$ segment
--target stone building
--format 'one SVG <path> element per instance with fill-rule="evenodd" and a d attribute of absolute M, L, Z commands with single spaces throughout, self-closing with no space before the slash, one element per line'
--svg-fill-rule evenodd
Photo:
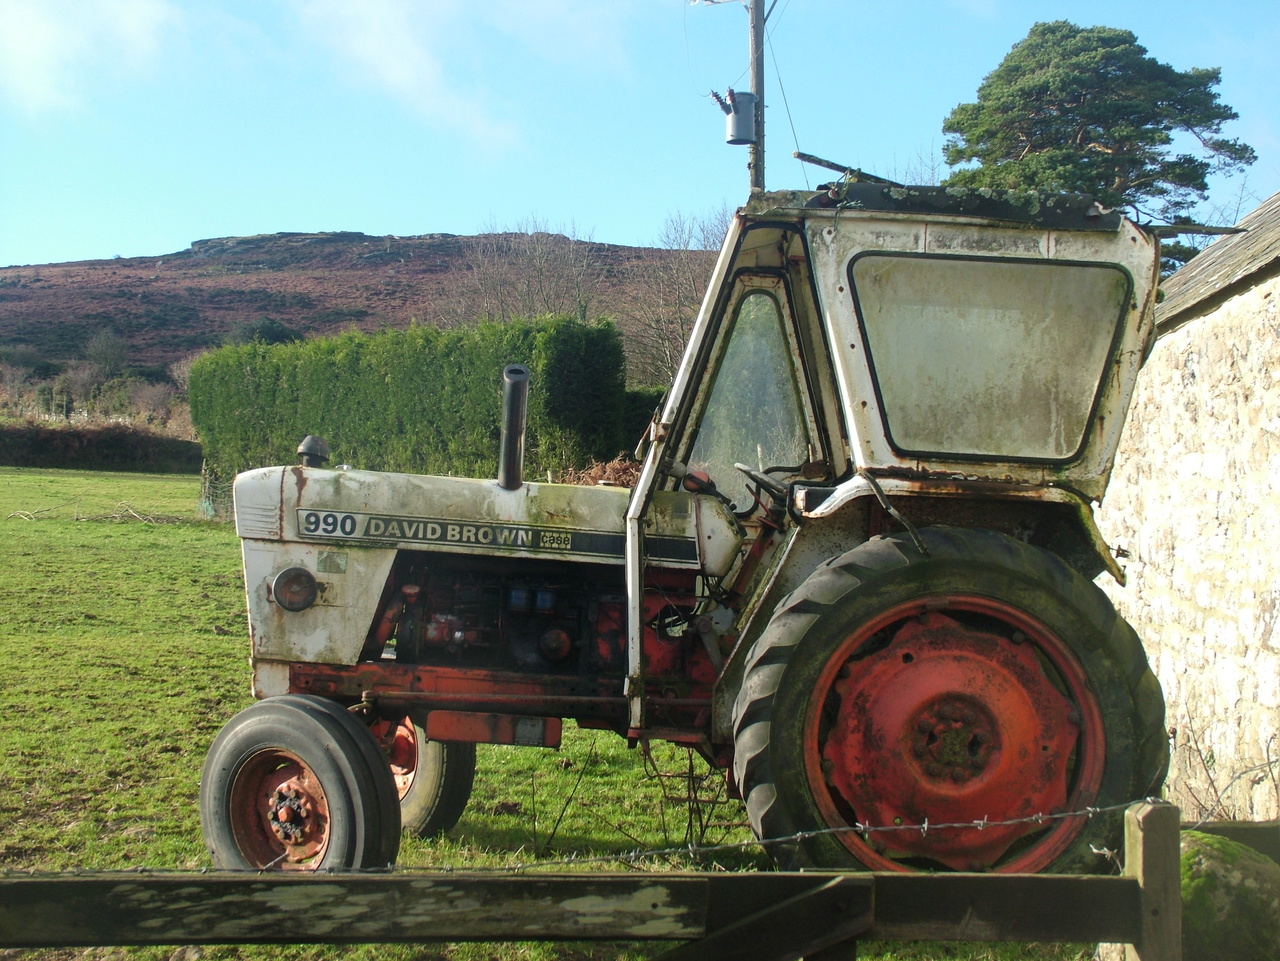
<path fill-rule="evenodd" d="M 1207 816 L 1220 795 L 1221 803 L 1211 816 L 1259 820 L 1280 817 L 1280 554 L 1280 192 L 1239 223 L 1247 232 L 1221 238 L 1163 284 L 1165 296 L 1157 311 L 1159 338 L 1142 372 L 1099 524 L 1128 572 L 1128 586 L 1103 585 L 1141 635 L 1166 697 L 1173 758 L 1167 793 L 1192 818 Z"/>

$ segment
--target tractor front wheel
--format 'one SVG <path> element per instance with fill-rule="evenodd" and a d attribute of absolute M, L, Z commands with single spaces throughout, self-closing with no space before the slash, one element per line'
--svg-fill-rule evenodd
<path fill-rule="evenodd" d="M 201 823 L 206 844 L 216 867 L 243 870 L 344 870 L 386 866 L 394 860 L 399 844 L 399 814 L 394 784 L 381 752 L 364 725 L 335 704 L 320 698 L 289 695 L 256 702 L 232 718 L 215 739 L 204 764 L 200 794 Z"/>
<path fill-rule="evenodd" d="M 421 838 L 435 837 L 448 831 L 458 822 L 473 788 L 476 760 L 476 746 L 470 743 L 428 740 L 422 726 L 412 716 L 404 715 L 397 718 L 376 720 L 370 728 L 389 759 L 390 769 L 398 793 L 403 831 Z"/>
<path fill-rule="evenodd" d="M 863 867 L 874 870 L 1075 871 L 1098 869 L 1100 850 L 1117 847 L 1123 816 L 1112 808 L 1157 791 L 1168 765 L 1162 694 L 1136 635 L 1098 588 L 1048 552 L 991 531 L 932 528 L 921 531 L 924 553 L 906 536 L 877 537 L 822 565 L 783 602 L 747 657 L 744 682 L 735 704 L 735 774 L 758 837 L 782 840 L 768 847 L 782 866 Z"/>

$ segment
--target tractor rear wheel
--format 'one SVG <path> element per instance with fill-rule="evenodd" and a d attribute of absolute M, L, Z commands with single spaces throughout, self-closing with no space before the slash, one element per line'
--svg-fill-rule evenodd
<path fill-rule="evenodd" d="M 244 870 L 343 870 L 386 866 L 393 861 L 399 844 L 399 813 L 390 772 L 368 730 L 334 703 L 319 698 L 289 695 L 256 702 L 233 717 L 214 740 L 203 769 L 200 796 L 201 823 L 206 844 L 216 867 Z"/>
<path fill-rule="evenodd" d="M 1136 635 L 1100 590 L 1052 554 L 992 531 L 930 527 L 920 532 L 927 554 L 904 535 L 877 537 L 824 564 L 784 600 L 747 656 L 744 681 L 734 707 L 735 771 L 757 837 L 787 839 L 768 846 L 783 868 L 861 866 L 872 870 L 1079 871 L 1105 869 L 1098 852 L 1118 846 L 1123 812 L 1112 808 L 1157 791 L 1169 765 L 1162 694 Z"/>
<path fill-rule="evenodd" d="M 470 743 L 433 741 L 428 739 L 422 725 L 408 715 L 376 721 L 371 729 L 389 759 L 391 773 L 398 793 L 403 831 L 421 838 L 435 837 L 448 831 L 457 823 L 469 799 L 473 785 L 476 761 L 476 746 Z"/>

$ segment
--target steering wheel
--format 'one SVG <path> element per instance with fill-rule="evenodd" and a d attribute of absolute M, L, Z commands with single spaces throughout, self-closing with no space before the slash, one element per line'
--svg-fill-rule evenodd
<path fill-rule="evenodd" d="M 743 473 L 763 489 L 769 492 L 778 503 L 785 503 L 788 493 L 787 486 L 773 478 L 742 463 L 735 463 L 734 467 Z"/>

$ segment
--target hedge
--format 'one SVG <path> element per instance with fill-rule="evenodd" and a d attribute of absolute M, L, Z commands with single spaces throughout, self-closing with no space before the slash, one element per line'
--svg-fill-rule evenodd
<path fill-rule="evenodd" d="M 202 453 L 200 444 L 176 439 L 125 425 L 111 425 L 99 427 L 55 427 L 27 423 L 0 425 L 0 465 L 41 468 L 159 473 L 201 473 Z"/>
<path fill-rule="evenodd" d="M 268 345 L 260 342 L 225 347 L 203 355 L 192 366 L 189 385 L 191 417 L 201 437 L 209 467 L 223 477 L 252 467 L 294 463 L 296 447 L 306 434 L 318 434 L 329 442 L 333 462 L 364 469 L 473 476 L 495 476 L 501 415 L 502 368 L 518 362 L 531 368 L 525 467 L 531 478 L 609 458 L 634 445 L 651 412 L 626 393 L 622 340 L 611 323 L 588 324 L 563 317 L 447 330 L 416 326 L 370 334 L 352 332 L 290 344 Z"/>

